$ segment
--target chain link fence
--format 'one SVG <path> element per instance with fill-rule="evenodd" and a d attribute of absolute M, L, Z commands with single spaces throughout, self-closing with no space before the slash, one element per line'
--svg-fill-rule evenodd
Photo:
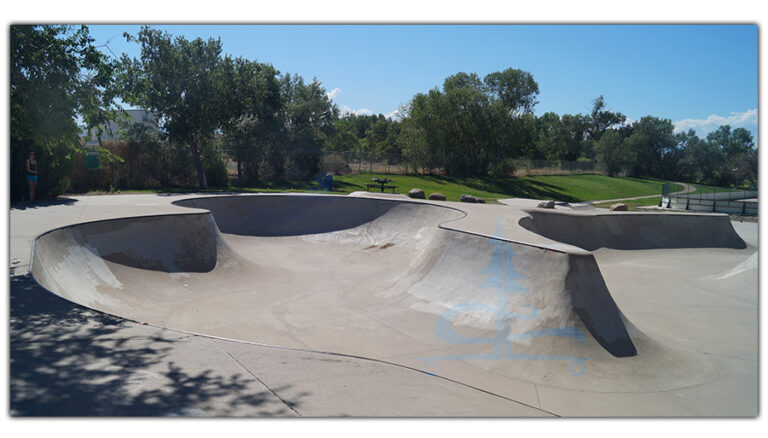
<path fill-rule="evenodd" d="M 378 174 L 401 175 L 419 173 L 424 173 L 425 169 L 417 168 L 408 162 L 403 154 L 357 151 L 328 151 L 319 154 L 319 171 L 324 174 L 331 174 L 340 175 L 369 173 Z M 507 176 L 515 176 L 519 177 L 547 175 L 602 174 L 609 174 L 596 160 L 582 161 L 563 161 L 516 159 L 508 161 L 511 165 Z M 226 156 L 228 170 L 232 176 L 237 175 L 237 157 L 246 162 L 254 151 L 230 151 Z M 434 174 L 444 174 L 444 170 L 440 168 L 434 168 L 425 171 Z"/>

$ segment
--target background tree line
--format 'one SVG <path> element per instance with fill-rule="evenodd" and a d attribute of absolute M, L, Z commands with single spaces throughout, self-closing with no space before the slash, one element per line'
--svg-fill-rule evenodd
<path fill-rule="evenodd" d="M 38 189 L 40 196 L 53 196 L 68 190 L 96 188 L 91 185 L 105 184 L 98 172 L 82 173 L 83 155 L 86 150 L 83 130 L 96 135 L 100 161 L 104 165 L 128 170 L 125 181 L 136 187 L 186 185 L 193 181 L 201 188 L 229 185 L 225 154 L 230 154 L 237 164 L 239 180 L 249 184 L 311 178 L 319 169 L 320 153 L 334 133 L 338 112 L 317 80 L 308 83 L 300 76 L 280 73 L 271 65 L 223 54 L 220 39 L 188 40 L 144 26 L 136 36 L 124 35 L 127 39 L 140 45 L 141 55 L 137 58 L 111 59 L 97 50 L 86 26 L 14 25 L 11 29 L 11 199 L 18 200 L 25 194 L 24 163 L 28 152 L 37 151 L 41 177 Z M 148 111 L 158 119 L 159 131 L 140 124 L 133 124 L 116 103 L 117 99 Z M 109 130 L 110 122 L 115 122 L 126 141 L 108 142 L 101 139 Z M 125 158 L 143 157 L 141 169 Z"/>
<path fill-rule="evenodd" d="M 757 150 L 749 130 L 724 126 L 700 139 L 693 130 L 675 134 L 672 121 L 648 115 L 631 123 L 624 114 L 608 110 L 603 96 L 596 98 L 588 114 L 534 114 L 539 88 L 531 73 L 512 68 L 484 76 L 460 72 L 445 79 L 441 87 L 414 95 L 395 120 L 379 115 L 340 114 L 320 82 L 277 71 L 272 65 L 223 54 L 220 39 L 189 40 L 147 27 L 125 38 L 140 45 L 140 57 L 109 58 L 96 48 L 86 26 L 11 26 L 11 197 L 17 200 L 25 191 L 23 163 L 29 150 L 37 152 L 40 161 L 40 196 L 50 196 L 74 189 L 86 190 L 100 184 L 98 173 L 73 178 L 82 167 L 83 128 L 95 135 L 102 164 L 124 170 L 123 186 L 229 186 L 226 157 L 237 163 L 237 182 L 248 186 L 310 179 L 329 164 L 321 160 L 348 151 L 371 158 L 401 161 L 421 172 L 462 176 L 509 175 L 514 169 L 513 159 L 542 159 L 560 161 L 595 160 L 611 175 L 643 176 L 722 185 L 737 185 L 757 179 Z M 150 111 L 157 118 L 159 131 L 127 122 L 115 100 Z M 119 122 L 125 142 L 107 142 L 102 140 L 110 121 Z"/>
<path fill-rule="evenodd" d="M 610 176 L 622 175 L 668 179 L 708 184 L 733 186 L 757 182 L 758 151 L 749 130 L 723 125 L 703 138 L 698 137 L 694 130 L 676 133 L 672 121 L 649 115 L 630 123 L 624 114 L 608 110 L 603 96 L 596 97 L 588 114 L 558 114 L 549 112 L 537 117 L 532 112 L 538 87 L 530 74 L 519 70 L 509 69 L 489 75 L 482 81 L 474 74 L 459 73 L 446 79 L 442 90 L 436 89 L 414 96 L 399 130 L 403 153 L 412 164 L 426 172 L 442 169 L 449 175 L 507 175 L 511 172 L 509 159 L 539 159 L 559 161 L 595 160 Z"/>

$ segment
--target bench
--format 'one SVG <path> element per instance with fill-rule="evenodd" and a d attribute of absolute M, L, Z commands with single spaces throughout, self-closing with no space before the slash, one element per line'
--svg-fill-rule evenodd
<path fill-rule="evenodd" d="M 389 185 L 373 183 L 366 183 L 366 191 L 369 191 L 370 188 L 380 189 L 382 193 L 386 190 L 391 189 L 394 195 L 395 191 L 399 186 L 393 185 Z"/>

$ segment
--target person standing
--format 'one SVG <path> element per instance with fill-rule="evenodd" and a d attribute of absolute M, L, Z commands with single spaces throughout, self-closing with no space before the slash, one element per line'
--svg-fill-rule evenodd
<path fill-rule="evenodd" d="M 35 191 L 38 179 L 38 164 L 35 158 L 34 152 L 30 152 L 27 160 L 26 161 L 26 177 L 29 189 L 29 198 L 31 202 L 35 202 Z"/>

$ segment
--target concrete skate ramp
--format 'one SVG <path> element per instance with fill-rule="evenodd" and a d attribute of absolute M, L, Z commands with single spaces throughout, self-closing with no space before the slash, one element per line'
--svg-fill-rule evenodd
<path fill-rule="evenodd" d="M 119 219 L 78 224 L 50 231 L 36 238 L 31 270 L 35 279 L 45 288 L 69 300 L 116 316 L 186 331 L 244 341 L 375 358 L 419 368 L 445 364 L 446 374 L 464 375 L 460 363 L 473 363 L 498 375 L 583 388 L 602 382 L 601 376 L 575 381 L 572 376 L 585 373 L 585 362 L 600 364 L 601 375 L 617 357 L 627 358 L 639 354 L 625 320 L 609 293 L 593 255 L 552 250 L 507 240 L 498 229 L 491 238 L 440 228 L 440 224 L 462 219 L 464 212 L 427 203 L 325 196 L 258 196 L 203 197 L 175 203 L 211 211 Z M 663 381 L 668 369 L 659 369 L 653 380 L 656 387 L 674 387 L 682 380 Z M 608 387 L 614 389 L 637 384 L 617 375 Z M 644 343 L 649 358 L 662 353 Z M 489 356 L 477 352 L 490 347 Z M 696 381 L 696 372 L 684 385 Z"/>
<path fill-rule="evenodd" d="M 222 233 L 249 236 L 287 236 L 326 233 L 356 227 L 372 221 L 385 214 L 390 209 L 399 204 L 377 199 L 318 196 L 305 195 L 300 197 L 294 196 L 269 195 L 258 197 L 258 202 L 254 202 L 254 198 L 246 196 L 229 196 L 188 199 L 174 202 L 175 205 L 204 209 L 210 211 Z"/>
<path fill-rule="evenodd" d="M 719 214 L 695 214 L 647 213 L 635 212 L 619 213 L 615 212 L 602 214 L 536 209 L 528 209 L 529 217 L 522 218 L 519 223 L 523 227 L 547 238 L 579 247 L 591 251 L 599 248 L 622 249 L 699 248 L 722 248 L 745 249 L 746 244 L 735 231 L 727 215 Z"/>

